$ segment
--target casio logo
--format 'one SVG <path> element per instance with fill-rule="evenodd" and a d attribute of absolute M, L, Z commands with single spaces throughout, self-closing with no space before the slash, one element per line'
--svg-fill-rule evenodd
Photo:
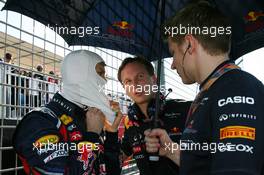
<path fill-rule="evenodd" d="M 218 100 L 218 106 L 221 107 L 222 107 L 228 104 L 238 104 L 240 103 L 252 105 L 255 103 L 254 100 L 255 99 L 251 97 L 239 96 L 236 96 L 232 97 L 226 97 L 228 98 Z"/>

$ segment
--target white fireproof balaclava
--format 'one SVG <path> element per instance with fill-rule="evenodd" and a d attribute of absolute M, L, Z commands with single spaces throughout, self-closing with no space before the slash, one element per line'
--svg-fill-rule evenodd
<path fill-rule="evenodd" d="M 95 107 L 101 110 L 107 118 L 109 122 L 113 123 L 114 119 L 114 112 L 111 110 L 109 100 L 101 88 L 106 84 L 106 80 L 99 76 L 95 70 L 96 64 L 104 61 L 98 54 L 91 52 L 87 50 L 77 50 L 79 51 L 74 51 L 68 54 L 63 60 L 61 69 L 63 86 L 62 87 L 62 96 L 71 101 L 77 104 L 91 107 Z"/>

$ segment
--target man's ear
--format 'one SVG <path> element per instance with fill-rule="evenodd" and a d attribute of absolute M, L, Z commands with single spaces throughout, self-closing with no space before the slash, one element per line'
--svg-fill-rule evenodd
<path fill-rule="evenodd" d="M 186 47 L 188 50 L 189 54 L 192 54 L 195 50 L 197 46 L 197 40 L 192 36 L 194 35 L 188 34 L 185 36 L 186 43 Z"/>

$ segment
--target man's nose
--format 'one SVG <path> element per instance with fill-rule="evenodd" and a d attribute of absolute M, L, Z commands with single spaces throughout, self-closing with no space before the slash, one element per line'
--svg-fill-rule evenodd
<path fill-rule="evenodd" d="M 126 86 L 130 91 L 134 92 L 138 85 L 138 82 L 134 80 L 133 81 L 132 80 L 130 84 Z"/>
<path fill-rule="evenodd" d="M 132 84 L 136 87 L 138 84 L 139 86 L 139 81 L 136 77 L 132 82 Z"/>
<path fill-rule="evenodd" d="M 139 81 L 133 81 L 134 90 L 135 89 L 139 88 L 137 87 L 140 86 L 138 82 Z"/>

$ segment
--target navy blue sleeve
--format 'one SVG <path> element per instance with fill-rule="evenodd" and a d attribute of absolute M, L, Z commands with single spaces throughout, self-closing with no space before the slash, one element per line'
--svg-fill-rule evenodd
<path fill-rule="evenodd" d="M 130 125 L 129 124 L 129 119 L 127 115 L 124 121 L 124 129 L 125 127 L 124 135 L 121 142 L 121 149 L 126 155 L 127 156 L 131 156 L 133 154 L 132 149 L 131 145 L 130 147 L 129 138 L 129 129 Z"/>
<path fill-rule="evenodd" d="M 212 132 L 213 139 L 211 141 L 215 148 L 215 153 L 212 154 L 212 158 L 211 175 L 257 175 L 263 174 L 263 170 L 264 164 L 263 160 L 264 150 L 263 152 L 264 144 L 264 87 L 262 83 L 256 82 L 256 80 L 250 81 L 241 81 L 237 78 L 222 85 L 219 91 L 215 92 L 215 96 L 211 112 Z"/>
<path fill-rule="evenodd" d="M 57 127 L 40 112 L 32 112 L 21 121 L 16 129 L 15 133 L 13 137 L 13 141 L 14 147 L 19 156 L 25 160 L 30 168 L 33 168 L 37 171 L 42 174 L 66 174 L 66 172 L 72 174 L 82 174 L 86 172 L 90 172 L 94 171 L 94 162 L 96 159 L 98 151 L 95 147 L 100 147 L 95 143 L 99 143 L 99 136 L 95 133 L 88 132 L 83 134 L 83 140 L 77 142 L 65 143 L 63 137 Z M 91 145 L 87 150 L 83 145 L 88 143 Z"/>
<path fill-rule="evenodd" d="M 164 126 L 163 126 L 166 130 L 173 142 L 175 142 L 179 143 L 181 136 L 185 128 L 185 124 L 187 116 L 188 111 L 191 104 L 191 102 L 186 101 L 182 101 L 170 100 L 168 101 L 167 101 L 162 115 L 162 119 Z"/>
<path fill-rule="evenodd" d="M 107 174 L 111 175 L 112 174 L 117 174 L 117 175 L 121 173 L 120 160 L 119 161 L 120 149 L 120 145 L 118 141 L 118 132 L 106 132 L 106 139 L 104 143 L 104 162 L 105 160 Z"/>

